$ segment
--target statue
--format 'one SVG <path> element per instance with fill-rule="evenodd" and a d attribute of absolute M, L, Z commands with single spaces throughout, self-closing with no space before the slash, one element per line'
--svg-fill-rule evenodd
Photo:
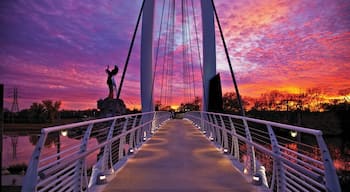
<path fill-rule="evenodd" d="M 109 93 L 108 98 L 113 99 L 113 89 L 116 89 L 116 84 L 114 78 L 114 77 L 117 73 L 118 72 L 118 68 L 117 65 L 115 65 L 113 70 L 110 71 L 109 68 L 109 66 L 107 66 L 106 72 L 108 76 L 107 79 L 107 84 L 109 88 Z"/>
<path fill-rule="evenodd" d="M 108 75 L 107 79 L 107 83 L 109 90 L 108 98 L 107 96 L 105 99 L 101 99 L 97 101 L 97 106 L 100 111 L 100 116 L 103 117 L 109 117 L 117 115 L 122 115 L 127 113 L 126 107 L 122 99 L 114 98 L 113 97 L 114 88 L 117 92 L 116 84 L 114 78 L 114 77 L 118 72 L 118 68 L 115 64 L 114 69 L 110 70 L 108 65 L 105 71 Z"/>

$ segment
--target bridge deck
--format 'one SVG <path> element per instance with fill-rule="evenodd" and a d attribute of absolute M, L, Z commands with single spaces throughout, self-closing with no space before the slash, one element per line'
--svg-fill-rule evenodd
<path fill-rule="evenodd" d="M 125 166 L 105 188 L 104 191 L 243 191 L 256 191 L 252 185 L 248 183 L 236 169 L 232 166 L 231 162 L 220 153 L 189 121 L 176 119 L 169 121 L 159 129 L 151 139 L 145 143 L 140 151 L 132 158 L 130 158 Z"/>

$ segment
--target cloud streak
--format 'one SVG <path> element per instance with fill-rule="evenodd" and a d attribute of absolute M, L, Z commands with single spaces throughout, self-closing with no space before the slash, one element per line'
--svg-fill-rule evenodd
<path fill-rule="evenodd" d="M 141 6 L 141 1 L 131 3 L 127 1 L 101 1 L 97 4 L 93 2 L 61 1 L 41 1 L 4 1 L 0 3 L 0 72 L 0 82 L 5 84 L 6 107 L 11 108 L 11 88 L 19 87 L 20 108 L 28 108 L 32 102 L 39 102 L 44 99 L 62 100 L 63 108 L 70 109 L 96 108 L 96 100 L 107 96 L 106 76 L 104 70 L 107 65 L 119 65 L 120 71 L 115 79 L 119 82 L 139 10 Z M 221 21 L 232 62 L 242 95 L 254 97 L 273 89 L 287 90 L 291 88 L 303 90 L 315 87 L 319 88 L 329 95 L 335 95 L 340 90 L 350 87 L 349 77 L 350 71 L 350 2 L 338 0 L 312 1 L 304 0 L 239 0 L 235 1 L 217 0 L 215 4 Z M 182 45 L 181 16 L 181 5 L 176 3 L 175 38 L 175 45 L 172 49 L 174 56 L 174 71 L 172 76 L 173 102 L 182 102 L 186 83 L 183 77 L 184 70 L 191 70 L 181 65 L 183 50 L 190 50 L 196 59 L 198 57 L 193 17 L 185 19 L 191 26 L 191 36 L 185 40 L 191 42 L 193 47 Z M 140 29 L 139 28 L 121 96 L 130 107 L 140 105 L 140 71 Z M 217 35 L 217 71 L 221 73 L 224 92 L 233 90 L 228 67 L 220 38 Z M 154 53 L 156 49 L 162 4 L 156 0 Z M 195 59 L 194 64 L 197 95 L 201 94 L 201 79 L 199 61 Z M 166 74 L 162 75 L 161 63 L 157 70 L 155 85 L 155 99 L 159 98 L 160 92 L 161 80 Z M 200 5 L 194 0 L 199 38 L 201 42 Z M 162 48 L 159 52 L 159 60 L 162 64 L 167 52 L 164 48 L 165 36 L 164 30 L 161 37 Z M 192 14 L 190 7 L 188 14 Z M 188 56 L 187 61 L 192 62 Z"/>

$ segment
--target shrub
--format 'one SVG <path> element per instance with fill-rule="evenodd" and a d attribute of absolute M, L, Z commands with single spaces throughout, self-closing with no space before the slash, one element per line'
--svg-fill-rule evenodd
<path fill-rule="evenodd" d="M 20 163 L 22 164 L 17 164 L 9 166 L 7 169 L 11 174 L 21 174 L 23 170 L 24 172 L 25 173 L 27 169 L 27 165 L 24 163 Z"/>

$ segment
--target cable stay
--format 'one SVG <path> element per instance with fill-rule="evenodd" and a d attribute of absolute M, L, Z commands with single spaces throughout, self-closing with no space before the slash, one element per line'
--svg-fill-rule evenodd
<path fill-rule="evenodd" d="M 222 42 L 223 44 L 226 56 L 228 62 L 231 75 L 233 82 L 237 97 L 238 103 L 240 107 L 242 117 L 243 116 L 245 116 L 245 112 L 243 106 L 239 91 L 235 77 L 232 66 L 230 58 L 226 44 L 222 30 L 220 22 L 218 16 L 215 6 L 214 2 L 215 1 L 211 0 L 213 9 L 215 15 L 216 21 L 218 25 Z"/>
<path fill-rule="evenodd" d="M 128 53 L 122 75 L 119 87 L 118 88 L 118 92 L 116 98 L 119 99 L 120 95 L 123 85 L 124 80 L 128 65 L 131 54 L 133 48 L 134 42 L 137 32 L 138 28 L 141 18 L 145 2 L 145 0 L 143 0 L 142 5 L 140 9 L 136 24 L 132 38 L 132 40 L 129 48 Z"/>
<path fill-rule="evenodd" d="M 152 92 L 154 91 L 154 87 L 156 76 L 157 69 L 158 63 L 159 52 L 160 44 L 161 35 L 163 23 L 164 10 L 165 6 L 165 0 L 163 0 L 163 4 L 162 8 L 161 19 L 159 29 L 157 45 L 156 50 L 156 55 L 155 59 L 154 68 L 152 84 Z M 162 91 L 162 86 L 161 89 Z M 161 103 L 161 98 L 160 101 Z M 150 103 L 152 102 L 151 100 Z"/>

